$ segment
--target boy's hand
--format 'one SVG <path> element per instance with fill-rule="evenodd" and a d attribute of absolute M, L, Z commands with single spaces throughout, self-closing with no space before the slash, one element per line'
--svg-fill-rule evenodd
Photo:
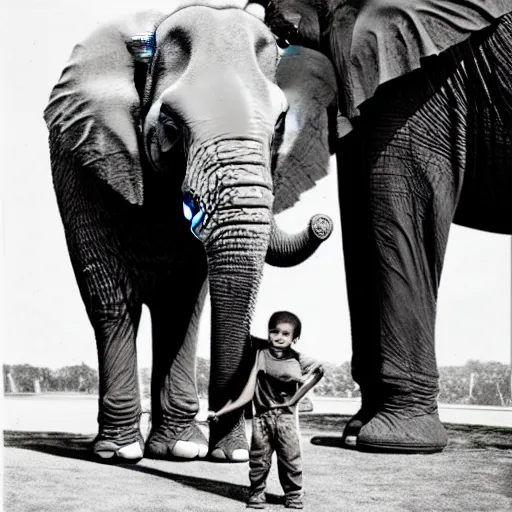
<path fill-rule="evenodd" d="M 207 417 L 207 421 L 210 422 L 215 423 L 219 421 L 217 414 L 213 411 L 208 411 Z"/>
<path fill-rule="evenodd" d="M 310 378 L 314 376 L 314 374 L 318 372 L 323 374 L 323 368 L 321 364 L 317 363 L 311 367 L 307 373 L 302 375 L 300 379 L 300 384 L 305 384 Z"/>

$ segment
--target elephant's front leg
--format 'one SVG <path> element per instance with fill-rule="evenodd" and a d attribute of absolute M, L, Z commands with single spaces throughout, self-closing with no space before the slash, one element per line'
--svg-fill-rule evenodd
<path fill-rule="evenodd" d="M 210 456 L 213 461 L 226 462 L 245 462 L 249 460 L 249 447 L 246 434 L 245 421 L 245 408 L 225 415 L 216 423 L 210 424 L 210 437 L 209 441 L 210 447 Z M 210 405 L 211 410 L 217 410 L 221 407 L 214 407 Z M 247 376 L 250 370 L 247 370 Z"/>
<path fill-rule="evenodd" d="M 190 459 L 206 457 L 208 449 L 208 443 L 195 421 L 199 408 L 196 384 L 196 353 L 199 322 L 207 290 L 205 279 L 206 271 L 196 267 L 193 274 L 186 272 L 177 280 L 158 293 L 150 305 L 153 335 L 152 410 L 152 430 L 146 446 L 146 455 L 155 458 L 173 458 Z"/>
<path fill-rule="evenodd" d="M 374 246 L 366 256 L 369 278 L 374 281 L 367 289 L 374 295 L 369 303 L 373 312 L 373 298 L 377 300 L 378 317 L 373 316 L 368 319 L 377 322 L 368 331 L 366 346 L 374 359 L 379 358 L 378 374 L 367 379 L 371 384 L 369 390 L 361 389 L 373 399 L 372 418 L 364 417 L 357 439 L 357 447 L 361 450 L 424 453 L 440 451 L 447 445 L 447 435 L 439 419 L 437 406 L 438 376 L 435 352 L 435 327 L 438 290 L 449 233 L 467 164 L 466 142 L 467 138 L 467 102 L 459 101 L 465 91 L 460 89 L 461 80 L 446 83 L 443 89 L 435 92 L 426 73 L 402 78 L 402 93 L 396 88 L 388 94 L 383 94 L 368 114 L 363 135 L 366 144 L 362 170 L 367 182 L 370 220 L 369 227 Z M 363 353 L 354 356 L 354 376 L 360 379 L 365 370 Z M 366 371 L 375 372 L 377 365 L 370 359 Z"/>
<path fill-rule="evenodd" d="M 368 174 L 365 170 L 363 159 L 364 153 L 364 134 L 359 130 L 355 130 L 338 141 L 337 157 L 340 211 L 346 282 L 350 314 L 352 346 L 352 377 L 360 388 L 362 404 L 360 410 L 347 424 L 343 433 L 343 442 L 349 446 L 355 446 L 358 434 L 362 426 L 374 416 L 378 409 L 378 399 L 380 384 L 380 368 L 381 364 L 379 332 L 380 331 L 377 275 L 378 271 L 376 243 L 371 229 L 370 194 L 368 183 Z"/>
<path fill-rule="evenodd" d="M 212 344 L 211 351 L 211 366 L 209 390 L 209 409 L 216 412 L 223 407 L 228 401 L 232 401 L 239 397 L 246 383 L 252 366 L 254 362 L 254 353 L 250 346 L 249 323 L 240 320 L 240 303 L 244 303 L 244 295 L 249 293 L 250 283 L 246 283 L 242 275 L 236 284 L 239 288 L 236 295 L 231 291 L 234 287 L 228 278 L 220 279 L 210 271 L 210 291 L 212 295 L 212 304 L 219 304 L 222 297 L 230 297 L 216 308 L 212 308 L 212 331 L 218 333 L 218 344 Z M 220 417 L 219 421 L 210 423 L 209 451 L 211 459 L 215 461 L 228 462 L 246 462 L 249 458 L 249 447 L 246 434 L 244 409 L 239 409 Z"/>
<path fill-rule="evenodd" d="M 99 433 L 93 444 L 93 453 L 103 461 L 112 462 L 138 462 L 143 456 L 143 441 L 139 426 L 141 408 L 137 376 L 136 336 L 141 314 L 141 304 L 130 304 L 124 303 L 95 308 L 89 313 L 95 332 L 98 352 L 100 385 L 99 392 L 99 412 L 98 417 Z"/>

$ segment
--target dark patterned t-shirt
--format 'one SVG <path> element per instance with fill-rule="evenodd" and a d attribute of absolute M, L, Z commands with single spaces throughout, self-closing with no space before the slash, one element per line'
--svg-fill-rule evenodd
<path fill-rule="evenodd" d="M 316 361 L 291 349 L 287 358 L 277 358 L 273 356 L 268 349 L 258 350 L 257 357 L 257 378 L 255 394 L 253 399 L 256 413 L 258 415 L 263 413 L 269 409 L 272 405 L 278 405 L 288 402 L 296 392 L 301 383 L 301 377 L 309 372 Z M 282 412 L 294 415 L 297 405 L 281 408 Z"/>

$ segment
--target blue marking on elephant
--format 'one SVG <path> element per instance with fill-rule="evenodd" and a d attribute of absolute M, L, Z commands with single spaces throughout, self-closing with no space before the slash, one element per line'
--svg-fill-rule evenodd
<path fill-rule="evenodd" d="M 185 202 L 183 202 L 183 212 L 185 217 L 189 222 L 193 217 L 193 215 L 191 207 Z"/>
<path fill-rule="evenodd" d="M 200 224 L 204 217 L 204 212 L 201 208 L 196 206 L 193 200 L 189 194 L 185 194 L 183 205 L 183 212 L 185 217 L 190 223 L 190 229 L 194 236 L 198 237 L 194 230 Z"/>
<path fill-rule="evenodd" d="M 195 227 L 199 225 L 202 220 L 204 216 L 204 213 L 202 209 L 199 209 L 199 210 L 194 216 L 192 219 L 191 224 L 191 230 L 194 234 L 195 236 L 194 229 Z"/>
<path fill-rule="evenodd" d="M 300 47 L 296 45 L 290 45 L 289 47 L 285 49 L 283 55 L 288 56 L 290 56 L 294 54 L 299 53 L 300 49 Z"/>
<path fill-rule="evenodd" d="M 155 48 L 155 32 L 144 32 L 132 36 L 131 41 L 131 47 L 135 60 L 146 63 L 150 62 L 154 54 Z"/>

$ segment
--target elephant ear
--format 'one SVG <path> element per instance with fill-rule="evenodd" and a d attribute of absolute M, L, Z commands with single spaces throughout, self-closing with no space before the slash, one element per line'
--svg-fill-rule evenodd
<path fill-rule="evenodd" d="M 118 22 L 100 27 L 83 42 L 75 47 L 69 61 L 52 93 L 44 114 L 48 129 L 52 152 L 59 155 L 58 159 L 67 158 L 76 167 L 93 172 L 131 203 L 141 205 L 143 201 L 143 173 L 139 150 L 139 136 L 138 132 L 141 103 L 140 96 L 135 84 L 135 72 L 137 60 L 142 63 L 145 58 L 143 47 L 134 51 L 132 37 L 141 33 L 151 35 L 157 24 L 164 16 L 154 10 L 135 14 Z"/>
<path fill-rule="evenodd" d="M 331 156 L 335 150 L 335 142 L 337 138 L 337 95 L 335 71 L 329 59 L 317 51 L 297 46 L 289 46 L 282 56 L 277 69 L 277 82 L 287 97 L 289 108 L 284 121 L 284 132 L 278 139 L 279 146 L 277 151 L 273 174 L 274 184 L 274 213 L 279 213 L 289 208 L 298 202 L 302 193 L 312 188 L 318 180 L 327 175 Z"/>

